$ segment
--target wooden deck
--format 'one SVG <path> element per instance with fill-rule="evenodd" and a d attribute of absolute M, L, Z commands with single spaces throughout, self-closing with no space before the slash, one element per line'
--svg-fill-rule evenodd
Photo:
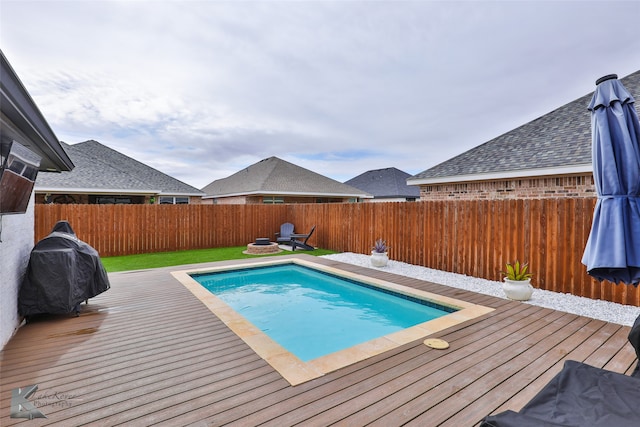
<path fill-rule="evenodd" d="M 448 329 L 435 335 L 450 342 L 449 350 L 432 350 L 419 340 L 294 387 L 248 347 L 183 286 L 168 273 L 186 266 L 110 274 L 112 289 L 90 301 L 79 318 L 62 316 L 37 319 L 21 328 L 1 352 L 0 425 L 40 426 L 113 425 L 280 426 L 372 425 L 476 426 L 485 415 L 509 409 L 517 410 L 560 370 L 564 360 L 572 359 L 628 375 L 635 365 L 635 354 L 627 339 L 628 327 L 474 293 L 321 258 L 316 261 L 497 309 L 489 314 Z M 28 399 L 48 418 L 31 420 L 10 418 L 11 390 L 35 384 L 39 390 Z"/>

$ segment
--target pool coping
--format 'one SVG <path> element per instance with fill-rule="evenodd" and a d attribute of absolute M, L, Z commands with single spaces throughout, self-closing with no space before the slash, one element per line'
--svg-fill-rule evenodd
<path fill-rule="evenodd" d="M 318 378 L 328 373 L 419 339 L 423 339 L 428 336 L 448 328 L 491 312 L 493 308 L 487 307 L 397 284 L 391 282 L 329 266 L 306 259 L 294 258 L 273 258 L 266 260 L 261 260 L 201 268 L 195 268 L 171 272 L 172 276 L 182 284 L 240 338 L 277 371 L 293 386 Z M 443 316 L 354 346 L 346 349 L 304 362 L 277 343 L 220 299 L 210 292 L 189 275 L 273 265 L 291 264 L 292 263 L 315 269 L 350 279 L 359 281 L 398 293 L 432 301 L 440 305 L 456 308 L 456 311 Z"/>

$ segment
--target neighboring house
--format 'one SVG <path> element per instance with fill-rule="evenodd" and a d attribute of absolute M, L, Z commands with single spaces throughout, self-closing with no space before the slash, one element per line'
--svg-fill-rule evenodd
<path fill-rule="evenodd" d="M 414 201 L 420 197 L 420 191 L 418 187 L 407 185 L 406 181 L 411 175 L 394 167 L 372 170 L 363 173 L 345 182 L 345 184 L 352 186 L 373 195 L 373 199 L 368 199 L 365 201 L 372 202 L 405 201 Z"/>
<path fill-rule="evenodd" d="M 206 194 L 204 200 L 209 199 L 218 204 L 256 204 L 295 203 L 335 203 L 356 202 L 373 196 L 365 192 L 275 157 L 270 157 L 254 164 L 226 178 L 213 181 L 202 189 Z"/>
<path fill-rule="evenodd" d="M 592 96 L 592 92 L 543 116 L 410 178 L 407 184 L 419 186 L 422 200 L 524 198 L 579 197 L 595 197 L 591 157 L 591 115 L 587 108 Z M 636 99 L 640 100 L 640 70 L 620 80 Z"/>
<path fill-rule="evenodd" d="M 24 146 L 29 157 L 40 158 L 38 177 L 50 171 L 70 171 L 74 166 L 72 161 L 65 152 L 55 135 L 1 51 L 0 53 L 0 168 L 7 162 L 8 152 L 13 149 L 15 141 Z M 18 290 L 27 267 L 31 251 L 34 245 L 34 198 L 32 194 L 32 181 L 28 188 L 29 200 L 24 213 L 0 214 L 0 349 L 6 344 L 22 321 L 18 314 Z M 3 186 L 0 202 L 20 195 L 16 187 L 7 188 Z M 10 173 L 2 170 L 0 183 L 4 184 L 6 176 Z M 0 212 L 5 212 L 4 206 L 0 206 Z"/>
<path fill-rule="evenodd" d="M 74 171 L 38 176 L 35 187 L 36 203 L 118 204 L 142 204 L 146 203 L 175 204 L 199 204 L 204 193 L 195 188 L 93 140 L 71 145 L 62 143 L 65 150 L 76 166 Z"/>

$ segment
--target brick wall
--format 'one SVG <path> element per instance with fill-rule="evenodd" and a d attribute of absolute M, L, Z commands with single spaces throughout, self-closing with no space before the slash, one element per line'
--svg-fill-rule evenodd
<path fill-rule="evenodd" d="M 455 183 L 420 186 L 421 194 L 421 200 L 452 200 L 497 199 L 522 199 L 564 197 L 591 198 L 595 196 L 594 177 L 590 174 L 579 175 L 515 179 L 511 180 L 481 181 L 461 183 Z"/>

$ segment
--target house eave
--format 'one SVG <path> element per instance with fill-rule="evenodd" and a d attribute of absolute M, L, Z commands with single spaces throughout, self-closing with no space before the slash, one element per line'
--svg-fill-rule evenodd
<path fill-rule="evenodd" d="M 46 193 L 84 194 L 103 194 L 126 195 L 169 195 L 167 194 L 178 195 L 173 193 L 161 193 L 160 190 L 125 189 L 119 189 L 115 188 L 111 189 L 97 188 L 78 188 L 56 187 L 44 187 L 36 186 L 34 189 L 35 193 L 39 194 Z"/>
<path fill-rule="evenodd" d="M 42 157 L 40 171 L 72 171 L 74 165 L 40 111 L 2 52 L 0 51 L 0 101 L 3 125 L 1 144 L 9 144 L 13 138 Z"/>
<path fill-rule="evenodd" d="M 429 178 L 407 178 L 407 185 L 431 185 L 451 183 L 503 180 L 521 178 L 550 176 L 569 175 L 589 173 L 593 172 L 592 163 L 586 164 L 559 167 L 532 169 L 525 169 L 513 171 L 497 172 L 439 177 Z"/>
<path fill-rule="evenodd" d="M 229 197 L 254 196 L 291 196 L 314 197 L 335 197 L 350 198 L 354 197 L 361 198 L 373 198 L 373 196 L 367 194 L 339 193 L 307 192 L 274 191 L 252 191 L 250 192 L 227 193 L 223 194 L 207 195 L 203 196 L 203 199 L 209 199 Z"/>
<path fill-rule="evenodd" d="M 163 196 L 173 196 L 192 197 L 202 197 L 205 195 L 202 193 L 187 193 L 179 192 L 163 191 L 156 194 Z"/>

